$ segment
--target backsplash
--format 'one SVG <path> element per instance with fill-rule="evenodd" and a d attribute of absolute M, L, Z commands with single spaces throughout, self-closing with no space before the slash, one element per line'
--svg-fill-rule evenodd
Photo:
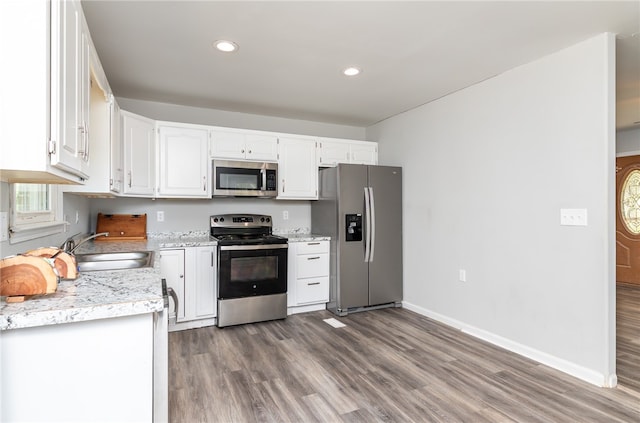
<path fill-rule="evenodd" d="M 246 198 L 218 198 L 207 200 L 165 199 L 123 198 L 92 199 L 90 208 L 91 220 L 91 230 L 95 230 L 97 213 L 114 214 L 147 214 L 147 233 L 154 233 L 159 234 L 173 232 L 180 233 L 209 231 L 209 219 L 210 215 L 233 213 L 263 214 L 272 216 L 274 233 L 308 233 L 311 226 L 310 208 L 310 201 L 287 201 L 268 199 Z M 164 222 L 157 221 L 158 212 L 163 212 Z M 287 212 L 288 219 L 284 220 L 284 212 Z"/>

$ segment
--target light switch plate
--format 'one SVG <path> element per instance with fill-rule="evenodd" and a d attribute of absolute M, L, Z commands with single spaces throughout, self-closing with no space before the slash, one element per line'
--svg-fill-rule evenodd
<path fill-rule="evenodd" d="M 560 214 L 560 224 L 564 226 L 587 226 L 587 209 L 561 209 Z"/>
<path fill-rule="evenodd" d="M 0 242 L 3 241 L 8 241 L 8 231 L 9 227 L 8 222 L 8 212 L 0 212 Z"/>

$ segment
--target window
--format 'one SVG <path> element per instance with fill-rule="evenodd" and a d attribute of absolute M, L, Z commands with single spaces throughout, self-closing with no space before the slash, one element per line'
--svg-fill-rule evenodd
<path fill-rule="evenodd" d="M 56 185 L 16 183 L 11 185 L 11 204 L 10 243 L 16 243 L 61 232 L 65 229 L 62 219 L 62 194 Z"/>

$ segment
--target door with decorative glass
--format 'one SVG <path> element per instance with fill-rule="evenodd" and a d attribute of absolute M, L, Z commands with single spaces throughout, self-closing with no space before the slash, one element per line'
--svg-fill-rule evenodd
<path fill-rule="evenodd" d="M 640 156 L 618 157 L 616 162 L 616 281 L 640 284 Z"/>

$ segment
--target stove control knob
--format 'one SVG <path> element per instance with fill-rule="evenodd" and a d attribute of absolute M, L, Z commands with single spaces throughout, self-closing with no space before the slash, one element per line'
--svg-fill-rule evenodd
<path fill-rule="evenodd" d="M 265 220 L 265 219 L 263 216 L 260 220 L 262 221 L 260 222 L 264 222 Z"/>
<path fill-rule="evenodd" d="M 220 222 L 224 222 L 224 218 L 222 216 L 220 219 Z"/>
<path fill-rule="evenodd" d="M 213 219 L 215 221 L 213 222 L 218 222 L 218 218 L 217 217 Z"/>
<path fill-rule="evenodd" d="M 270 222 L 271 220 L 268 216 L 266 219 L 267 222 Z"/>

